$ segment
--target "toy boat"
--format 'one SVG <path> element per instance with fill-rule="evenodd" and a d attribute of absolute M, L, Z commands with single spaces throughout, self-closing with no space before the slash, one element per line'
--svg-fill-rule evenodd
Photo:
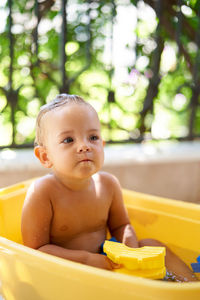
<path fill-rule="evenodd" d="M 195 300 L 200 299 L 200 282 L 178 283 L 149 279 L 117 273 L 88 266 L 55 257 L 27 247 L 23 246 L 20 229 L 21 210 L 27 189 L 31 182 L 30 180 L 0 190 L 0 299 L 11 300 L 53 300 L 57 299 L 90 300 L 122 300 L 146 300 L 150 299 L 161 300 L 180 300 Z M 163 242 L 189 265 L 196 261 L 196 257 L 200 254 L 200 205 L 161 198 L 125 190 L 123 190 L 124 199 L 132 223 L 137 233 L 138 238 L 153 238 L 158 239 Z"/>

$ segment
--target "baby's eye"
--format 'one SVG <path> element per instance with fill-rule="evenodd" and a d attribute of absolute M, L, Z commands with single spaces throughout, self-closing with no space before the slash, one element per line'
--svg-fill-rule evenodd
<path fill-rule="evenodd" d="M 96 135 L 92 135 L 91 137 L 90 135 L 90 140 L 93 141 L 95 141 L 99 139 L 100 138 Z"/>
<path fill-rule="evenodd" d="M 63 142 L 64 143 L 72 143 L 73 142 L 73 138 L 72 137 L 68 137 L 64 139 Z"/>

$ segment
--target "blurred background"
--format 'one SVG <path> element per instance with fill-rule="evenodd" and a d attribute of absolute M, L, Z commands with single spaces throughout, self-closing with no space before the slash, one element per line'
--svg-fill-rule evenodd
<path fill-rule="evenodd" d="M 44 175 L 51 170 L 43 168 L 33 155 L 33 146 L 35 134 L 35 122 L 40 106 L 53 99 L 59 93 L 78 94 L 93 105 L 99 114 L 102 125 L 102 134 L 107 143 L 105 150 L 105 163 L 103 169 L 117 176 L 123 188 L 184 201 L 200 203 L 200 100 L 200 0 L 170 0 L 166 1 L 156 0 L 109 0 L 105 1 L 91 0 L 82 1 L 78 0 L 0 0 L 0 188 L 31 178 Z"/>
<path fill-rule="evenodd" d="M 200 111 L 199 100 L 200 86 L 199 82 L 200 62 L 200 1 L 174 0 L 163 1 L 159 0 L 124 0 L 96 1 L 88 0 L 84 1 L 74 0 L 22 0 L 18 1 L 8 0 L 1 0 L 0 7 L 0 147 L 24 148 L 33 146 L 35 119 L 40 106 L 53 99 L 57 94 L 62 92 L 81 95 L 85 100 L 90 102 L 98 112 L 101 120 L 103 137 L 108 143 L 119 142 L 139 142 L 147 140 L 191 140 L 198 139 L 200 135 Z"/>

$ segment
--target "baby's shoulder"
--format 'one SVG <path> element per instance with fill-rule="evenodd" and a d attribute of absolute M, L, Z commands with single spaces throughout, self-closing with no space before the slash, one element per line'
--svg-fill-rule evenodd
<path fill-rule="evenodd" d="M 50 184 L 51 180 L 48 176 L 44 176 L 39 178 L 32 182 L 32 183 L 28 189 L 23 206 L 23 207 L 22 215 L 27 217 L 25 218 L 32 218 L 32 217 L 37 215 L 37 218 L 45 218 L 52 215 L 52 206 L 51 195 Z"/>
<path fill-rule="evenodd" d="M 114 186 L 119 185 L 119 181 L 113 174 L 103 171 L 101 171 L 96 174 L 97 181 L 98 179 L 101 183 L 106 184 L 111 187 L 112 186 Z"/>
<path fill-rule="evenodd" d="M 55 180 L 54 176 L 50 174 L 46 174 L 48 175 L 45 175 L 41 177 L 36 179 L 33 183 L 38 189 L 48 189 L 54 184 Z"/>
<path fill-rule="evenodd" d="M 35 199 L 43 197 L 44 199 L 45 195 L 47 198 L 51 193 L 53 185 L 54 180 L 52 175 L 47 175 L 43 176 L 34 180 L 28 189 L 27 193 L 27 197 L 31 199 Z"/>

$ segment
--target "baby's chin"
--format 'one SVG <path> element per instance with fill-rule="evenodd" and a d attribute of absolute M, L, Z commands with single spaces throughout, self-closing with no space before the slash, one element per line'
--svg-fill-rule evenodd
<path fill-rule="evenodd" d="M 97 168 L 93 169 L 95 168 L 89 168 L 85 167 L 83 168 L 78 172 L 77 173 L 77 179 L 81 179 L 88 178 L 95 174 L 95 173 L 99 171 L 95 169 Z"/>

